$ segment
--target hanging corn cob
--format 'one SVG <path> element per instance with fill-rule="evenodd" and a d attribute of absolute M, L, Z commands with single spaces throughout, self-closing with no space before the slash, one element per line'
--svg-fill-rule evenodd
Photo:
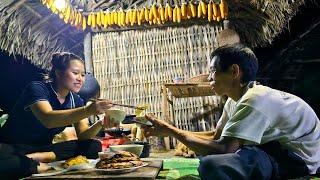
<path fill-rule="evenodd" d="M 213 10 L 212 7 L 212 2 L 211 0 L 208 4 L 207 8 L 208 14 L 207 18 L 208 16 L 208 21 L 211 22 L 212 20 L 213 15 L 211 14 L 213 14 L 212 11 Z"/>
<path fill-rule="evenodd" d="M 177 22 L 177 4 L 173 10 L 173 20 L 172 20 L 174 23 Z"/>
<path fill-rule="evenodd" d="M 144 12 L 144 14 L 145 20 L 148 21 L 149 21 L 149 10 L 146 6 Z"/>
<path fill-rule="evenodd" d="M 200 2 L 201 8 L 203 17 L 205 17 L 205 16 L 207 13 L 207 6 L 205 2 L 201 1 Z"/>
<path fill-rule="evenodd" d="M 104 12 L 104 22 L 103 27 L 106 28 L 107 28 L 108 24 L 108 15 L 109 13 L 108 12 Z"/>
<path fill-rule="evenodd" d="M 97 14 L 93 13 L 91 19 L 92 17 L 91 22 L 92 20 L 91 24 L 92 22 L 92 28 L 96 28 L 96 15 Z"/>
<path fill-rule="evenodd" d="M 175 23 L 180 23 L 181 21 L 197 17 L 198 18 L 206 18 L 208 22 L 215 21 L 220 21 L 228 18 L 228 9 L 227 0 L 220 0 L 220 4 L 216 4 L 215 0 L 209 0 L 209 2 L 204 0 L 200 0 L 198 4 L 193 4 L 193 1 L 180 1 L 181 5 L 176 2 L 173 9 L 167 1 L 165 7 L 161 4 L 152 4 L 149 10 L 147 7 L 140 8 L 128 9 L 125 11 L 121 8 L 118 10 L 114 10 L 111 12 L 108 11 L 90 12 L 87 17 L 84 17 L 81 12 L 75 9 L 68 3 L 65 9 L 60 10 L 56 8 L 54 4 L 54 0 L 39 0 L 42 4 L 47 6 L 52 12 L 59 15 L 59 16 L 64 22 L 81 29 L 85 30 L 87 25 L 91 26 L 92 28 L 101 27 L 107 28 L 108 26 L 117 25 L 120 27 L 128 26 L 132 26 L 136 24 L 141 25 L 145 22 L 149 22 L 149 24 L 156 24 L 160 25 L 167 22 L 171 21 Z"/>
<path fill-rule="evenodd" d="M 181 6 L 181 15 L 182 17 L 186 17 L 187 15 L 187 6 L 185 2 L 183 2 Z"/>
<path fill-rule="evenodd" d="M 167 8 L 168 18 L 169 20 L 173 20 L 173 11 L 171 6 L 167 3 L 166 8 Z"/>
<path fill-rule="evenodd" d="M 202 11 L 203 13 L 201 3 L 199 3 L 197 7 L 197 17 L 200 18 L 202 17 Z M 201 0 L 201 2 L 202 2 L 202 1 Z"/>
<path fill-rule="evenodd" d="M 226 2 L 226 0 L 221 0 L 220 5 L 219 3 L 220 12 L 221 10 L 221 15 L 222 19 L 226 19 L 228 15 L 228 6 Z"/>
<path fill-rule="evenodd" d="M 180 23 L 181 21 L 181 17 L 182 15 L 180 7 L 177 5 L 176 4 L 177 11 L 176 9 L 177 17 L 177 22 Z"/>
<path fill-rule="evenodd" d="M 159 8 L 160 19 L 164 24 L 165 20 L 165 8 L 162 7 L 162 5 L 160 5 Z"/>

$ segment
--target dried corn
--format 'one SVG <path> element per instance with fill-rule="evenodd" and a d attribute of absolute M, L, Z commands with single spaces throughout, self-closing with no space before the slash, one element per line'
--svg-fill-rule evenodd
<path fill-rule="evenodd" d="M 91 27 L 92 23 L 92 14 L 91 12 L 88 16 L 88 25 L 90 25 Z"/>
<path fill-rule="evenodd" d="M 222 7 L 223 11 L 223 14 L 221 10 L 221 14 L 222 14 L 225 16 L 222 18 L 226 19 L 228 16 L 228 5 L 226 1 L 227 0 L 221 0 L 221 2 L 219 6 L 220 6 L 220 10 Z"/>
<path fill-rule="evenodd" d="M 153 18 L 155 18 L 155 19 L 159 17 L 156 5 L 155 4 L 151 7 L 152 15 L 153 13 Z M 149 18 L 150 18 L 150 17 L 149 16 Z"/>
<path fill-rule="evenodd" d="M 87 17 L 83 16 L 82 25 L 82 30 L 85 30 L 87 25 L 86 18 Z"/>
<path fill-rule="evenodd" d="M 217 6 L 213 0 L 212 4 L 213 14 L 214 17 L 217 17 L 218 15 L 218 10 Z"/>
<path fill-rule="evenodd" d="M 211 14 L 213 14 L 212 11 L 212 3 L 211 0 L 208 4 L 207 9 L 208 7 L 207 13 L 208 11 L 208 15 L 207 18 L 208 16 L 208 21 L 211 22 L 212 20 L 213 15 Z"/>
<path fill-rule="evenodd" d="M 207 13 L 207 7 L 205 6 L 207 6 L 205 2 L 201 1 L 200 4 L 201 4 L 201 8 L 203 16 L 205 16 Z"/>
<path fill-rule="evenodd" d="M 127 25 L 127 27 L 130 23 L 130 16 L 131 10 L 127 10 L 126 14 L 125 15 L 125 25 Z"/>
<path fill-rule="evenodd" d="M 118 23 L 118 12 L 116 11 L 113 12 L 114 16 L 113 14 L 114 21 L 113 19 L 114 23 L 115 24 L 117 25 Z"/>
<path fill-rule="evenodd" d="M 149 9 L 147 8 L 145 8 L 144 13 L 144 17 L 146 21 L 149 21 Z"/>
<path fill-rule="evenodd" d="M 189 5 L 192 15 L 193 18 L 196 17 L 197 14 L 196 10 L 196 6 L 191 2 L 189 2 Z"/>
<path fill-rule="evenodd" d="M 165 22 L 165 9 L 160 5 L 161 6 L 157 9 L 159 9 L 160 19 L 162 22 Z"/>
<path fill-rule="evenodd" d="M 107 28 L 109 22 L 109 18 L 107 17 L 109 17 L 109 13 L 108 12 L 104 12 L 104 24 L 103 24 L 105 29 L 106 28 Z"/>
<path fill-rule="evenodd" d="M 174 23 L 177 22 L 177 6 L 175 6 L 175 8 L 173 10 L 173 21 Z"/>
<path fill-rule="evenodd" d="M 202 10 L 201 3 L 199 3 L 197 9 L 197 17 L 200 18 L 202 17 Z"/>
<path fill-rule="evenodd" d="M 177 17 L 177 22 L 180 23 L 181 21 L 181 17 L 182 13 L 181 15 L 181 10 L 179 6 L 177 5 L 176 4 L 177 11 L 176 9 Z"/>
<path fill-rule="evenodd" d="M 168 18 L 169 20 L 173 20 L 173 11 L 172 7 L 168 4 L 167 3 L 168 14 Z"/>
<path fill-rule="evenodd" d="M 191 19 L 192 18 L 192 14 L 191 7 L 189 5 L 185 8 L 187 8 L 186 12 L 187 10 L 187 19 Z"/>
<path fill-rule="evenodd" d="M 140 14 L 139 10 L 138 12 L 137 10 L 137 24 L 140 25 L 141 25 Z"/>
<path fill-rule="evenodd" d="M 97 15 L 96 22 L 98 26 L 101 26 L 101 16 L 100 12 L 97 12 Z"/>
<path fill-rule="evenodd" d="M 91 24 L 92 22 L 92 27 L 95 28 L 96 26 L 96 14 L 94 12 L 92 15 L 92 19 L 91 22 L 92 20 Z"/>
<path fill-rule="evenodd" d="M 114 12 L 110 12 L 110 25 L 113 25 L 114 23 Z"/>
<path fill-rule="evenodd" d="M 182 3 L 181 8 L 181 15 L 182 17 L 186 17 L 187 15 L 187 7 L 186 3 Z"/>
<path fill-rule="evenodd" d="M 144 16 L 145 18 L 144 13 L 144 9 L 141 9 L 139 13 L 139 19 L 141 23 L 145 21 Z"/>

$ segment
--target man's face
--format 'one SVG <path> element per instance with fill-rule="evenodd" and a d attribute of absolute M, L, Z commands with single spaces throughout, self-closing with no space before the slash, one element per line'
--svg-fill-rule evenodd
<path fill-rule="evenodd" d="M 217 65 L 217 61 L 219 57 L 215 56 L 211 59 L 211 60 L 209 64 L 209 75 L 208 80 L 210 81 L 210 85 L 212 89 L 216 94 L 220 96 L 227 95 L 229 91 L 232 86 L 232 74 L 230 70 L 228 70 L 225 72 L 221 72 L 220 68 Z"/>

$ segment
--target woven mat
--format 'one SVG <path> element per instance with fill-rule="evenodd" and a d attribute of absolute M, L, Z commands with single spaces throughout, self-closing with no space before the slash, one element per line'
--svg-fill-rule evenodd
<path fill-rule="evenodd" d="M 158 179 L 175 179 L 194 180 L 198 180 L 201 178 L 198 176 L 198 172 L 197 169 L 199 165 L 199 159 L 195 158 L 182 158 L 176 157 L 178 158 L 174 158 L 164 159 L 163 168 L 163 169 L 159 174 L 157 178 Z"/>

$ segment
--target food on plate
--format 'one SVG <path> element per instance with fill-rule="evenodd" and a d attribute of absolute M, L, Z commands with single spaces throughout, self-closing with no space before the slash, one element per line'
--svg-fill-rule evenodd
<path fill-rule="evenodd" d="M 145 110 L 149 108 L 149 105 L 147 104 L 143 104 L 145 105 L 140 105 L 135 109 L 135 113 L 133 113 L 137 116 L 141 116 L 141 113 Z"/>
<path fill-rule="evenodd" d="M 78 156 L 68 159 L 63 163 L 62 162 L 62 167 L 64 168 L 68 168 L 72 166 L 81 164 L 86 163 L 88 163 L 89 162 L 87 158 L 85 156 L 79 155 Z"/>
<path fill-rule="evenodd" d="M 124 151 L 120 151 L 118 152 L 117 152 L 112 156 L 110 158 L 106 158 L 101 160 L 96 164 L 96 168 L 99 169 L 120 169 L 136 167 L 143 165 L 143 163 L 139 158 L 138 156 L 130 152 Z"/>

